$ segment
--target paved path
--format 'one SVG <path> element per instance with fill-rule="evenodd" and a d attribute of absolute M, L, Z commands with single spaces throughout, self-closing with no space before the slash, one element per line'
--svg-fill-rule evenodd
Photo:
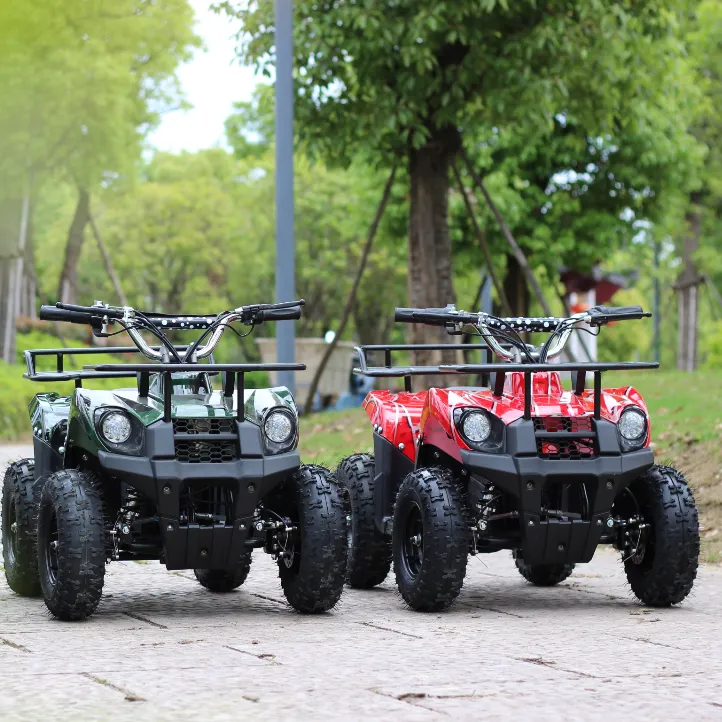
<path fill-rule="evenodd" d="M 390 579 L 380 588 L 367 592 L 347 590 L 336 611 L 319 617 L 302 617 L 286 607 L 271 559 L 257 551 L 249 580 L 242 589 L 228 595 L 216 596 L 200 588 L 190 572 L 169 572 L 156 563 L 114 563 L 108 567 L 104 599 L 94 617 L 83 623 L 61 623 L 50 618 L 41 600 L 21 599 L 0 580 L 0 721 L 112 720 L 116 722 L 159 722 L 163 720 L 242 720 L 257 716 L 282 720 L 404 720 L 591 719 L 722 719 L 722 633 L 719 620 L 722 597 L 722 570 L 703 567 L 692 597 L 678 609 L 656 610 L 642 607 L 631 598 L 617 556 L 605 550 L 556 589 L 538 589 L 527 585 L 516 572 L 507 553 L 471 560 L 460 602 L 448 613 L 425 615 L 404 609 Z M 0 447 L 0 463 L 28 451 L 19 447 Z"/>

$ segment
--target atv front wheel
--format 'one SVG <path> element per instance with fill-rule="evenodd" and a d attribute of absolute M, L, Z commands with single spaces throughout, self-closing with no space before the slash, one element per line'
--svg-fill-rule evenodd
<path fill-rule="evenodd" d="M 449 470 L 441 468 L 426 468 L 410 473 L 401 484 L 395 504 L 393 526 L 393 554 L 395 574 L 400 593 L 409 606 L 418 611 L 433 612 L 448 608 L 460 593 L 465 575 L 469 550 L 469 533 L 462 490 Z"/>
<path fill-rule="evenodd" d="M 289 518 L 296 531 L 283 541 L 283 549 L 278 561 L 281 584 L 287 600 L 292 607 L 302 613 L 313 614 L 327 611 L 334 607 L 342 594 L 347 566 L 347 522 L 342 490 L 333 474 L 322 466 L 304 465 L 286 481 L 279 491 L 280 501 L 283 515 Z"/>
<path fill-rule="evenodd" d="M 573 572 L 575 564 L 546 564 L 528 565 L 519 557 L 515 553 L 515 565 L 519 572 L 527 581 L 536 586 L 549 587 L 560 583 L 568 578 Z"/>
<path fill-rule="evenodd" d="M 194 573 L 199 583 L 208 590 L 215 593 L 227 593 L 232 591 L 241 586 L 246 580 L 249 573 L 252 559 L 252 551 L 244 551 L 236 568 L 228 570 L 218 569 L 195 569 Z"/>
<path fill-rule="evenodd" d="M 625 552 L 624 566 L 628 581 L 636 597 L 647 606 L 664 607 L 679 603 L 690 593 L 697 573 L 700 544 L 698 514 L 693 495 L 684 476 L 674 468 L 665 466 L 654 466 L 630 484 L 629 493 L 623 493 L 615 506 L 615 517 L 619 512 L 623 516 L 636 511 L 643 521 L 638 532 L 630 528 L 630 540 L 634 547 L 633 552 Z"/>
<path fill-rule="evenodd" d="M 348 561 L 347 582 L 351 587 L 361 589 L 370 589 L 384 581 L 390 571 L 392 558 L 391 537 L 379 531 L 375 524 L 374 503 L 374 488 L 375 466 L 374 458 L 367 454 L 357 454 L 348 457 L 342 461 L 337 470 L 338 482 L 348 491 L 350 504 L 350 519 L 348 541 Z"/>
<path fill-rule="evenodd" d="M 4 568 L 8 586 L 19 595 L 29 597 L 40 596 L 41 592 L 37 561 L 37 521 L 40 486 L 34 479 L 34 462 L 31 458 L 9 464 L 5 475 L 2 491 L 2 539 Z"/>
<path fill-rule="evenodd" d="M 38 566 L 41 586 L 47 607 L 56 618 L 69 621 L 84 619 L 94 612 L 102 596 L 106 560 L 102 501 L 92 473 L 70 469 L 51 474 L 42 488 L 38 519 Z"/>

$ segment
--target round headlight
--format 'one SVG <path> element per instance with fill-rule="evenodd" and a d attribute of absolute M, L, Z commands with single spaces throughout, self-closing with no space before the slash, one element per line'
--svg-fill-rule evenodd
<path fill-rule="evenodd" d="M 618 427 L 621 434 L 626 440 L 631 441 L 639 440 L 645 433 L 647 423 L 645 414 L 640 409 L 630 408 L 623 412 L 618 423 Z"/>
<path fill-rule="evenodd" d="M 462 421 L 461 428 L 463 435 L 470 441 L 476 443 L 480 443 L 488 439 L 491 433 L 491 424 L 487 415 L 483 412 L 471 412 L 465 415 Z"/>
<path fill-rule="evenodd" d="M 276 443 L 281 444 L 289 441 L 294 432 L 294 424 L 289 414 L 282 411 L 273 411 L 267 415 L 264 425 L 264 432 L 268 439 Z"/>
<path fill-rule="evenodd" d="M 131 420 L 124 414 L 116 412 L 112 412 L 104 416 L 101 423 L 101 433 L 106 440 L 114 444 L 122 444 L 130 438 L 132 431 Z"/>

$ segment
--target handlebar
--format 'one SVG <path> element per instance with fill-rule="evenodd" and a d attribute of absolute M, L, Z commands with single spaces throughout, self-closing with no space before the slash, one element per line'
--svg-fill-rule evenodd
<path fill-rule="evenodd" d="M 153 325 L 162 334 L 170 330 L 206 330 L 212 334 L 206 345 L 198 346 L 198 341 L 187 348 L 183 361 L 206 358 L 211 355 L 228 325 L 237 321 L 252 326 L 268 321 L 295 320 L 301 318 L 301 308 L 306 302 L 301 300 L 271 304 L 260 304 L 238 307 L 232 311 L 214 315 L 173 315 L 154 312 L 142 313 L 130 307 L 112 307 L 98 301 L 92 306 L 57 303 L 53 306 L 41 305 L 39 316 L 41 320 L 90 325 L 97 335 L 107 335 L 106 324 L 116 322 L 125 329 L 139 350 L 149 358 L 161 361 L 164 357 L 162 351 L 151 348 L 139 332 Z M 172 344 L 163 338 L 163 342 L 170 351 Z M 182 358 L 175 354 L 176 359 Z"/>
<path fill-rule="evenodd" d="M 590 326 L 599 327 L 611 321 L 634 320 L 652 316 L 639 306 L 616 307 L 596 306 L 585 311 L 566 318 L 552 317 L 532 317 L 502 318 L 494 317 L 482 312 L 473 314 L 458 310 L 451 304 L 445 308 L 416 309 L 412 308 L 396 308 L 394 317 L 396 321 L 408 323 L 422 323 L 428 325 L 449 327 L 455 330 L 458 326 L 469 324 L 476 327 L 498 357 L 508 360 L 515 358 L 515 351 L 506 349 L 496 340 L 495 335 L 503 338 L 505 332 L 540 332 L 553 334 L 539 350 L 544 360 L 551 360 L 560 354 L 567 342 L 572 331 L 578 323 L 587 322 Z M 520 345 L 516 352 L 524 349 Z"/>

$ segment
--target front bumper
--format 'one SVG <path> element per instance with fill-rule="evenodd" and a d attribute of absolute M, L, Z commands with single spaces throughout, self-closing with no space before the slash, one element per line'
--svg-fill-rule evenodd
<path fill-rule="evenodd" d="M 250 437 L 256 429 L 246 422 L 239 434 L 240 451 L 239 458 L 221 463 L 186 463 L 173 458 L 173 437 L 171 424 L 159 424 L 147 429 L 145 448 L 147 456 L 130 456 L 104 451 L 98 451 L 99 463 L 105 474 L 132 486 L 155 503 L 165 552 L 165 564 L 170 569 L 206 568 L 219 569 L 234 567 L 240 557 L 259 502 L 300 467 L 300 454 L 296 451 L 268 456 L 261 456 L 261 447 Z M 232 524 L 201 525 L 192 523 L 181 523 L 181 496 L 185 487 L 195 481 L 216 485 L 231 490 L 233 500 Z"/>
<path fill-rule="evenodd" d="M 532 454 L 535 450 L 534 430 L 526 421 L 507 428 L 506 450 L 513 453 L 499 454 L 461 450 L 462 463 L 471 476 L 485 479 L 516 499 L 521 533 L 521 555 L 527 564 L 564 564 L 590 561 L 603 534 L 608 531 L 607 523 L 615 499 L 625 487 L 651 467 L 654 462 L 652 449 L 645 449 L 623 453 L 616 439 L 616 432 L 610 422 L 598 421 L 596 425 L 598 454 L 593 458 L 570 460 L 545 459 Z M 546 484 L 584 483 L 589 497 L 589 512 L 584 519 L 548 519 L 542 515 L 542 500 Z"/>

